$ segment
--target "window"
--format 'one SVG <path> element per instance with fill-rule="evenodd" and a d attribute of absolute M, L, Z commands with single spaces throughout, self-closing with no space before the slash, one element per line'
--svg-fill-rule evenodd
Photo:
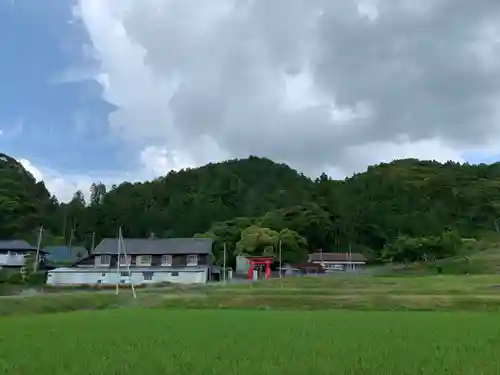
<path fill-rule="evenodd" d="M 152 281 L 154 273 L 152 272 L 143 272 L 143 277 L 145 281 Z"/>
<path fill-rule="evenodd" d="M 130 272 L 122 272 L 119 274 L 123 277 L 130 277 Z"/>
<path fill-rule="evenodd" d="M 137 265 L 140 265 L 147 266 L 151 265 L 151 260 L 152 256 L 150 255 L 142 255 L 137 257 Z"/>
<path fill-rule="evenodd" d="M 110 266 L 111 258 L 111 256 L 109 255 L 102 255 L 96 257 L 96 266 Z"/>
<path fill-rule="evenodd" d="M 129 255 L 120 255 L 120 265 L 130 265 L 131 261 L 131 256 Z"/>
<path fill-rule="evenodd" d="M 162 255 L 161 260 L 161 265 L 164 266 L 171 266 L 172 264 L 172 255 Z"/>
<path fill-rule="evenodd" d="M 102 273 L 101 276 L 104 277 L 106 276 L 106 273 Z"/>
<path fill-rule="evenodd" d="M 176 272 L 171 272 L 171 276 L 175 277 L 179 276 L 179 272 L 175 271 Z"/>
<path fill-rule="evenodd" d="M 197 265 L 198 263 L 198 256 L 196 255 L 188 255 L 187 258 L 187 265 Z"/>

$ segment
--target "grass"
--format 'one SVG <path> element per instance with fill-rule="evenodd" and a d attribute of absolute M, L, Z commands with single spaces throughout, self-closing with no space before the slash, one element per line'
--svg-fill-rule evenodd
<path fill-rule="evenodd" d="M 132 300 L 130 290 L 125 290 L 117 297 L 113 291 L 79 291 L 71 290 L 26 297 L 0 297 L 0 316 L 22 314 L 70 311 L 92 309 L 96 310 L 129 307 L 212 309 L 259 309 L 302 310 L 346 309 L 355 310 L 449 310 L 472 311 L 500 311 L 500 276 L 443 276 L 409 277 L 377 277 L 357 276 L 345 277 L 333 276 L 331 277 L 306 277 L 277 279 L 242 285 L 182 287 L 169 286 L 161 288 L 146 288 L 137 291 L 138 299 Z"/>
<path fill-rule="evenodd" d="M 500 242 L 497 233 L 493 239 L 483 240 L 469 248 L 464 249 L 460 254 L 446 258 L 428 262 L 418 262 L 406 265 L 398 265 L 382 267 L 381 272 L 390 275 L 398 276 L 409 275 L 435 275 L 439 273 L 447 275 L 481 275 L 496 274 L 500 273 Z"/>
<path fill-rule="evenodd" d="M 117 311 L 84 311 L 36 316 L 5 317 L 0 319 L 0 373 L 7 375 L 22 375 L 141 374 L 176 374 L 180 375 L 237 374 L 399 374 L 455 374 L 496 374 L 500 365 L 497 353 L 500 349 L 500 321 L 495 313 L 366 312 L 330 311 L 302 312 L 292 311 L 190 310 L 125 309 Z"/>
<path fill-rule="evenodd" d="M 0 297 L 0 374 L 44 375 L 103 374 L 190 374 L 368 374 L 496 374 L 500 361 L 496 355 L 500 347 L 500 321 L 497 314 L 488 311 L 500 311 L 500 276 L 445 276 L 399 277 L 334 276 L 275 279 L 244 285 L 194 287 L 170 286 L 138 290 L 138 298 L 133 300 L 129 289 L 116 296 L 113 291 L 85 291 L 68 290 L 27 297 Z M 444 310 L 431 312 L 422 310 Z"/>

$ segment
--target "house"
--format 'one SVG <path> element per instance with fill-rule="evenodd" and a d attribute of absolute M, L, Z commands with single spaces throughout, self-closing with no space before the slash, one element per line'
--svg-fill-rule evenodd
<path fill-rule="evenodd" d="M 286 264 L 282 269 L 282 275 L 285 276 L 306 275 L 317 274 L 321 274 L 325 273 L 325 269 L 322 264 L 318 263 L 298 263 L 294 264 Z"/>
<path fill-rule="evenodd" d="M 358 267 L 365 265 L 367 262 L 367 258 L 359 253 L 337 252 L 329 253 L 331 252 L 316 252 L 309 255 L 308 263 L 314 263 L 321 264 L 325 268 L 326 272 L 336 271 L 340 271 L 348 269 L 354 270 Z"/>
<path fill-rule="evenodd" d="M 36 256 L 36 247 L 34 247 L 27 242 L 22 240 L 0 240 L 0 269 L 20 270 L 24 266 L 25 262 L 25 257 L 29 254 Z M 44 250 L 40 250 L 39 255 L 39 263 L 42 269 L 45 262 L 45 257 L 46 253 Z"/>
<path fill-rule="evenodd" d="M 89 255 L 89 253 L 85 247 L 81 246 L 48 246 L 43 249 L 47 253 L 46 258 L 47 262 L 54 264 L 60 263 L 64 263 L 71 264 Z"/>
<path fill-rule="evenodd" d="M 123 239 L 123 244 L 118 258 L 118 239 L 104 239 L 95 249 L 92 254 L 75 263 L 71 267 L 57 268 L 48 273 L 47 283 L 53 285 L 104 284 L 114 284 L 119 283 L 126 284 L 133 283 L 134 285 L 167 282 L 188 284 L 201 283 L 206 283 L 209 277 L 211 265 L 213 240 L 208 238 L 179 238 L 159 239 L 154 238 L 150 239 Z"/>
<path fill-rule="evenodd" d="M 298 270 L 300 274 L 308 275 L 311 274 L 321 274 L 326 272 L 325 268 L 322 264 L 318 263 L 299 263 L 297 264 L 293 264 L 292 266 L 293 268 Z"/>

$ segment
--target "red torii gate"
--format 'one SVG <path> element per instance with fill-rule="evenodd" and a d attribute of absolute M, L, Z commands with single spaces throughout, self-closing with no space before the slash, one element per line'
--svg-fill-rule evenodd
<path fill-rule="evenodd" d="M 249 263 L 248 276 L 249 280 L 253 280 L 253 273 L 255 266 L 260 265 L 265 265 L 265 277 L 266 279 L 270 278 L 271 274 L 271 265 L 275 259 L 271 256 L 255 256 L 253 257 L 246 257 Z"/>

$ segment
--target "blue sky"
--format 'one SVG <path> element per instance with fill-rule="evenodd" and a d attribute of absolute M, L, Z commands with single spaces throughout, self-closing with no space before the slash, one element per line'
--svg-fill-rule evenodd
<path fill-rule="evenodd" d="M 6 0 L 1 0 L 0 5 L 0 29 L 2 65 L 0 71 L 0 103 L 0 128 L 3 134 L 0 138 L 0 147 L 2 151 L 19 158 L 25 158 L 37 165 L 45 165 L 62 172 L 67 171 L 74 174 L 103 170 L 118 170 L 124 167 L 120 157 L 119 144 L 109 132 L 106 117 L 113 107 L 101 99 L 101 87 L 95 81 L 62 82 L 63 77 L 86 63 L 83 46 L 89 43 L 84 29 L 72 21 L 72 2 L 64 0 L 48 1 L 17 0 L 14 4 Z"/>

